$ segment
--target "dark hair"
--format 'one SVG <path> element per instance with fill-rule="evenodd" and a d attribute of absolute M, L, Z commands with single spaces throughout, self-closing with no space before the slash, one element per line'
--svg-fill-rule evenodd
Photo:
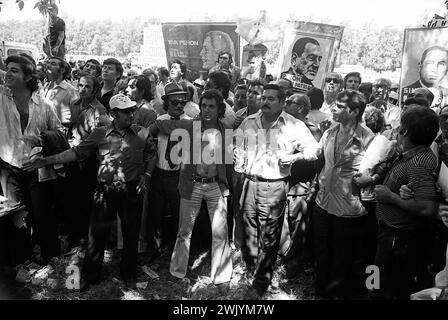
<path fill-rule="evenodd" d="M 263 86 L 264 88 L 265 83 L 257 79 L 255 80 L 253 80 L 249 81 L 249 87 L 252 86 Z"/>
<path fill-rule="evenodd" d="M 423 63 L 426 57 L 429 52 L 435 50 L 439 50 L 445 52 L 448 57 L 448 52 L 444 47 L 438 46 L 432 46 L 423 51 L 420 63 Z"/>
<path fill-rule="evenodd" d="M 366 100 L 364 94 L 359 91 L 353 90 L 343 90 L 342 92 L 338 93 L 337 98 L 338 102 L 339 101 L 345 100 L 349 109 L 353 111 L 358 108 L 357 122 L 361 120 L 366 106 Z"/>
<path fill-rule="evenodd" d="M 68 63 L 63 59 L 57 56 L 51 56 L 47 59 L 49 60 L 54 59 L 58 60 L 59 64 L 59 68 L 61 69 L 62 75 L 63 80 L 69 80 L 71 77 L 72 68 L 71 67 L 69 63 Z"/>
<path fill-rule="evenodd" d="M 381 132 L 385 124 L 385 119 L 383 114 L 381 110 L 375 107 L 367 107 L 364 112 L 364 120 L 367 127 L 370 128 L 373 133 L 377 133 Z"/>
<path fill-rule="evenodd" d="M 180 60 L 179 59 L 175 59 L 175 61 L 174 59 L 170 65 L 170 69 L 171 68 L 173 64 L 179 64 L 181 71 L 182 75 L 180 76 L 183 78 L 186 76 L 187 68 L 186 64 Z"/>
<path fill-rule="evenodd" d="M 159 67 L 157 70 L 162 76 L 169 77 L 170 73 L 169 75 L 169 70 L 167 68 L 163 67 Z"/>
<path fill-rule="evenodd" d="M 91 81 L 92 81 L 93 87 L 93 94 L 95 95 L 100 91 L 101 85 L 97 77 L 91 76 L 90 74 L 86 73 L 81 73 L 79 77 L 78 84 L 81 78 L 83 78 L 87 79 Z"/>
<path fill-rule="evenodd" d="M 359 80 L 360 85 L 362 81 L 361 74 L 358 72 L 349 72 L 344 78 L 344 90 L 346 86 L 346 83 L 349 77 L 357 77 Z"/>
<path fill-rule="evenodd" d="M 311 106 L 311 110 L 318 110 L 321 108 L 324 101 L 324 94 L 322 90 L 318 88 L 314 87 L 313 87 L 306 92 L 306 93 L 309 98 L 310 98 Z"/>
<path fill-rule="evenodd" d="M 181 80 L 180 82 L 179 80 L 179 84 L 187 94 L 186 97 L 188 101 L 193 101 L 193 97 L 194 97 L 195 90 L 194 86 L 190 85 L 187 84 L 189 83 L 185 80 Z"/>
<path fill-rule="evenodd" d="M 216 90 L 217 89 L 220 90 L 222 93 L 223 98 L 226 99 L 228 98 L 231 85 L 231 82 L 229 77 L 227 73 L 220 71 L 215 71 L 213 72 L 212 72 L 208 75 L 209 81 L 212 80 Z"/>
<path fill-rule="evenodd" d="M 10 63 L 15 63 L 19 64 L 25 76 L 30 76 L 30 79 L 26 83 L 27 88 L 32 92 L 37 91 L 38 89 L 38 78 L 35 60 L 28 56 L 18 55 L 10 55 L 5 61 L 6 67 Z"/>
<path fill-rule="evenodd" d="M 425 98 L 421 96 L 416 97 L 412 96 L 405 100 L 402 106 L 402 107 L 411 105 L 415 105 L 422 106 L 427 108 L 430 106 L 428 100 Z"/>
<path fill-rule="evenodd" d="M 401 119 L 401 126 L 405 128 L 408 136 L 412 144 L 416 146 L 423 145 L 429 147 L 436 137 L 439 130 L 439 120 L 435 112 L 426 107 L 418 106 L 407 110 L 402 114 Z"/>
<path fill-rule="evenodd" d="M 149 75 L 154 75 L 155 82 L 157 83 L 158 81 L 158 76 L 156 72 L 151 68 L 147 68 L 142 71 L 142 75 L 148 78 L 149 81 Z"/>
<path fill-rule="evenodd" d="M 143 75 L 137 75 L 139 76 L 134 76 L 129 79 L 128 84 L 129 86 L 129 82 L 135 79 L 136 80 L 135 85 L 139 91 L 140 92 L 142 93 L 142 98 L 147 101 L 152 101 L 153 97 L 151 93 L 151 83 L 147 77 Z"/>
<path fill-rule="evenodd" d="M 266 74 L 265 79 L 266 82 L 269 82 L 274 81 L 274 78 L 272 74 Z"/>
<path fill-rule="evenodd" d="M 306 44 L 311 43 L 315 45 L 320 46 L 319 42 L 315 39 L 309 37 L 305 37 L 297 40 L 294 45 L 292 51 L 293 55 L 295 53 L 300 57 L 303 53 L 305 49 L 306 45 Z"/>
<path fill-rule="evenodd" d="M 225 113 L 226 109 L 226 105 L 225 105 L 223 96 L 219 90 L 215 89 L 208 89 L 203 92 L 200 99 L 199 104 L 200 110 L 202 103 L 203 99 L 215 99 L 216 102 L 218 107 L 218 119 L 220 119 L 224 118 Z"/>
<path fill-rule="evenodd" d="M 366 99 L 366 101 L 370 101 L 370 98 L 372 94 L 373 90 L 373 86 L 371 82 L 364 82 L 362 83 L 361 83 L 358 89 L 361 93 L 363 93 Z"/>
<path fill-rule="evenodd" d="M 268 90 L 276 90 L 277 92 L 277 96 L 280 102 L 281 101 L 285 101 L 286 97 L 286 93 L 285 92 L 279 85 L 275 84 L 269 84 L 265 85 L 263 90 L 265 91 Z"/>
<path fill-rule="evenodd" d="M 236 92 L 238 90 L 248 90 L 248 86 L 244 84 L 240 84 L 236 86 L 234 91 Z"/>
<path fill-rule="evenodd" d="M 419 99 L 417 98 L 425 99 L 428 101 L 428 105 L 429 107 L 432 103 L 434 99 L 434 95 L 429 89 L 425 88 L 416 88 L 414 92 L 409 94 L 407 97 L 408 99 L 410 98 L 414 98 Z"/>
<path fill-rule="evenodd" d="M 109 58 L 103 61 L 103 66 L 106 65 L 114 65 L 119 75 L 119 77 L 117 77 L 117 81 L 122 77 L 124 70 L 122 65 L 119 60 L 118 60 L 114 58 Z"/>
<path fill-rule="evenodd" d="M 218 61 L 219 59 L 222 55 L 227 54 L 229 57 L 229 64 L 232 64 L 233 62 L 233 58 L 232 54 L 228 51 L 224 51 L 218 54 Z"/>
<path fill-rule="evenodd" d="M 91 59 L 87 60 L 84 66 L 88 63 L 90 62 L 91 63 L 95 65 L 96 73 L 97 71 L 97 76 L 101 76 L 101 66 L 100 62 L 95 59 Z"/>

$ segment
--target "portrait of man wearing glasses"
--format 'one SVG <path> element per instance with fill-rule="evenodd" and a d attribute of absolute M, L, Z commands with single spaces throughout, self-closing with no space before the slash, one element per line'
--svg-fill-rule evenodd
<path fill-rule="evenodd" d="M 289 70 L 282 72 L 281 77 L 290 80 L 293 84 L 294 91 L 299 92 L 305 92 L 314 86 L 313 81 L 316 77 L 321 63 L 323 54 L 319 42 L 315 39 L 308 37 L 297 39 L 293 47 L 291 57 L 291 65 Z"/>

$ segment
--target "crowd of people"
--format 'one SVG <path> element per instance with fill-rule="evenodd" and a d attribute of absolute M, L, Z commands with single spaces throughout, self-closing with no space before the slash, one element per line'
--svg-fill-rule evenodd
<path fill-rule="evenodd" d="M 172 61 L 170 67 L 130 72 L 115 58 L 106 59 L 102 64 L 93 59 L 76 66 L 57 56 L 51 56 L 39 65 L 26 53 L 6 58 L 3 83 L 0 87 L 0 177 L 2 194 L 10 200 L 23 205 L 22 209 L 0 217 L 0 264 L 3 273 L 32 258 L 43 266 L 73 247 L 80 246 L 85 252 L 81 273 L 80 291 L 84 292 L 100 281 L 105 248 L 121 245 L 120 276 L 129 288 L 135 288 L 139 254 L 146 254 L 153 263 L 163 255 L 170 256 L 169 272 L 175 279 L 187 277 L 192 234 L 198 216 L 202 210 L 210 217 L 211 279 L 216 286 L 226 288 L 232 277 L 232 256 L 241 249 L 247 277 L 253 282 L 246 294 L 247 299 L 260 299 L 268 289 L 279 257 L 288 278 L 293 278 L 310 262 L 315 270 L 315 289 L 319 296 L 337 299 L 408 299 L 412 293 L 435 285 L 448 286 L 446 275 L 435 282 L 436 275 L 446 269 L 448 230 L 448 193 L 442 172 L 448 164 L 448 107 L 434 105 L 434 94 L 426 88 L 417 88 L 398 106 L 398 95 L 390 80 L 382 78 L 370 83 L 362 82 L 361 75 L 355 72 L 343 76 L 334 72 L 326 73 L 324 90 L 313 87 L 305 92 L 296 92 L 289 79 L 246 79 L 232 62 L 231 52 L 223 52 L 205 80 L 187 78 L 187 65 L 181 60 Z M 366 268 L 373 265 L 379 269 L 379 286 L 366 288 Z M 38 257 L 32 254 L 36 246 L 41 249 Z M 121 232 L 115 232 L 118 215 Z"/>

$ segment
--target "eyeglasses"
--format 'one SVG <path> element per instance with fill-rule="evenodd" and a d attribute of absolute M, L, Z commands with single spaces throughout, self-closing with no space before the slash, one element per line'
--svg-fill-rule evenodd
<path fill-rule="evenodd" d="M 175 106 L 180 104 L 181 106 L 185 106 L 187 103 L 187 101 L 185 100 L 169 100 L 169 103 Z"/>
<path fill-rule="evenodd" d="M 326 78 L 325 81 L 327 83 L 331 83 L 329 82 L 333 81 L 333 83 L 341 83 L 340 79 L 336 78 Z"/>

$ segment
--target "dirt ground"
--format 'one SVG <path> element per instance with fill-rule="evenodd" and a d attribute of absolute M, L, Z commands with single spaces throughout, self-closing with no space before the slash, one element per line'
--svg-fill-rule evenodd
<path fill-rule="evenodd" d="M 75 289 L 70 289 L 66 287 L 73 287 L 75 282 L 70 280 L 69 271 L 81 266 L 84 254 L 80 247 L 76 247 L 61 258 L 53 259 L 48 267 L 41 270 L 33 269 L 36 265 L 22 266 L 32 276 L 21 283 L 13 280 L 3 284 L 9 286 L 9 299 L 56 300 L 243 300 L 246 292 L 250 285 L 250 280 L 245 276 L 240 250 L 233 250 L 233 275 L 228 289 L 223 290 L 210 282 L 210 259 L 208 250 L 199 251 L 190 256 L 190 266 L 186 278 L 181 280 L 174 277 L 169 273 L 169 254 L 164 254 L 149 264 L 146 254 L 139 254 L 139 270 L 137 282 L 137 289 L 128 289 L 119 278 L 120 250 L 106 250 L 105 255 L 102 281 L 95 285 L 91 286 L 89 291 L 82 293 Z M 314 292 L 312 282 L 314 277 L 312 268 L 304 267 L 295 278 L 288 280 L 285 275 L 285 269 L 279 258 L 271 285 L 262 300 L 309 300 L 318 299 Z M 149 271 L 144 266 L 149 267 Z M 142 270 L 146 269 L 147 273 Z"/>

